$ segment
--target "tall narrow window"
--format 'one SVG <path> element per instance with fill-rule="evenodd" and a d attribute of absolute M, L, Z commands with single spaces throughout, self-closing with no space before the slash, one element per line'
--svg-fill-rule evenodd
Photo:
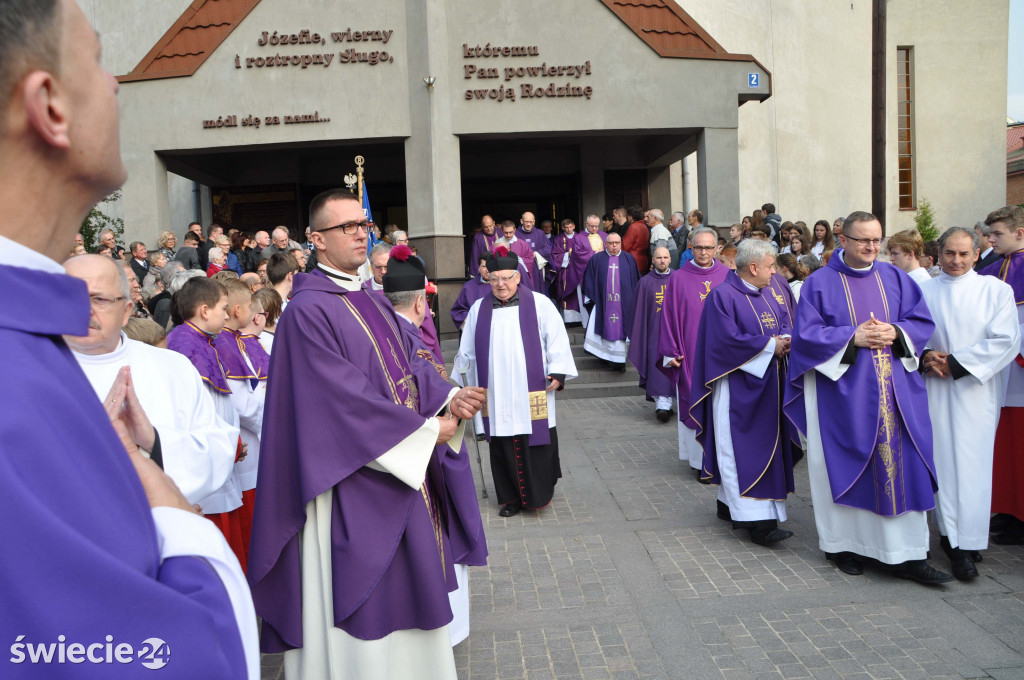
<path fill-rule="evenodd" d="M 901 210 L 916 210 L 916 202 L 914 170 L 914 119 L 913 115 L 914 97 L 914 87 L 912 47 L 898 47 L 897 52 L 897 114 L 898 136 L 898 184 L 899 206 Z"/>

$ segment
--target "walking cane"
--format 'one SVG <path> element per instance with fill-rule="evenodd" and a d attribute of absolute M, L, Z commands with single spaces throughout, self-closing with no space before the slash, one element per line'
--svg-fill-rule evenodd
<path fill-rule="evenodd" d="M 482 464 L 482 458 L 478 440 L 475 432 L 474 419 L 470 419 L 470 428 L 472 433 L 471 438 L 475 447 L 479 470 L 480 470 L 482 495 L 485 500 L 488 496 Z M 460 372 L 464 386 L 469 386 L 468 376 L 466 372 Z"/>

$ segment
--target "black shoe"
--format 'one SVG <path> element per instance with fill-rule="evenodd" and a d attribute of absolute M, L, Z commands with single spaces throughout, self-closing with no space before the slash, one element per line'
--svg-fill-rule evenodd
<path fill-rule="evenodd" d="M 486 440 L 486 434 L 482 433 L 476 435 L 476 440 L 478 441 L 482 441 Z"/>
<path fill-rule="evenodd" d="M 967 552 L 971 559 L 974 563 L 978 563 L 983 561 L 983 556 L 980 551 L 972 550 Z"/>
<path fill-rule="evenodd" d="M 1005 513 L 997 513 L 990 518 L 990 533 L 1001 533 L 1007 529 L 1016 522 L 1016 518 L 1012 515 Z"/>
<path fill-rule="evenodd" d="M 955 547 L 954 555 L 950 557 L 953 575 L 957 580 L 964 581 L 968 581 L 978 577 L 979 573 L 968 552 Z"/>
<path fill-rule="evenodd" d="M 793 532 L 776 528 L 753 527 L 753 526 L 749 528 L 751 540 L 756 544 L 763 546 L 769 546 L 787 539 L 793 536 Z"/>
<path fill-rule="evenodd" d="M 732 521 L 730 509 L 726 504 L 719 500 L 716 500 L 717 506 L 717 517 L 722 520 L 727 521 Z"/>
<path fill-rule="evenodd" d="M 849 552 L 841 552 L 837 554 L 826 553 L 826 559 L 834 562 L 837 568 L 841 571 L 849 575 L 863 575 L 863 564 L 856 554 Z"/>
<path fill-rule="evenodd" d="M 1024 524 L 1017 523 L 991 537 L 991 541 L 996 544 L 1003 545 L 1024 545 Z"/>
<path fill-rule="evenodd" d="M 657 409 L 656 414 L 657 420 L 663 423 L 668 422 L 671 416 L 671 411 L 664 409 Z"/>
<path fill-rule="evenodd" d="M 623 362 L 624 363 L 612 363 L 612 370 L 623 373 L 625 373 L 627 369 L 627 365 Z"/>
<path fill-rule="evenodd" d="M 504 517 L 511 517 L 516 515 L 520 512 L 522 508 L 521 504 L 517 502 L 518 503 L 511 503 L 505 504 L 499 512 L 499 516 Z"/>
<path fill-rule="evenodd" d="M 895 566 L 892 569 L 893 575 L 899 578 L 914 580 L 921 584 L 930 585 L 936 585 L 948 582 L 954 580 L 954 577 L 938 570 L 934 568 L 925 560 L 911 560 Z"/>

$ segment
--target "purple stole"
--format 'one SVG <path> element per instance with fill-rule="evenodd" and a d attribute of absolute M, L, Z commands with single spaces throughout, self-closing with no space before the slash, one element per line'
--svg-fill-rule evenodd
<path fill-rule="evenodd" d="M 575 233 L 571 236 L 560 232 L 553 241 L 551 252 L 551 270 L 556 272 L 556 286 L 555 290 L 556 298 L 561 304 L 562 309 L 570 309 L 579 311 L 578 298 L 576 294 L 576 286 L 569 286 L 572 263 L 572 255 Z M 570 256 L 569 263 L 563 268 L 561 264 L 563 257 L 567 252 Z"/>
<path fill-rule="evenodd" d="M 174 328 L 167 336 L 167 348 L 186 356 L 198 371 L 203 381 L 216 391 L 225 395 L 231 393 L 215 344 L 215 338 L 202 331 L 187 320 L 185 323 Z"/>
<path fill-rule="evenodd" d="M 258 378 L 262 381 L 267 379 L 269 366 L 270 356 L 263 347 L 257 336 L 251 335 L 241 335 L 241 341 L 245 352 L 256 371 Z"/>
<path fill-rule="evenodd" d="M 1008 284 L 1013 288 L 1015 301 L 1018 306 L 1024 304 L 1024 249 L 1010 254 L 980 270 L 980 274 L 995 276 Z"/>
<path fill-rule="evenodd" d="M 241 334 L 237 331 L 225 327 L 214 341 L 225 375 L 228 379 L 241 380 L 252 380 L 253 387 L 260 378 L 253 365 L 251 369 L 246 361 L 245 350 Z"/>
<path fill-rule="evenodd" d="M 531 291 L 525 288 L 519 296 L 519 325 L 525 356 L 531 415 L 532 432 L 529 441 L 530 446 L 550 444 L 550 437 L 547 408 L 546 378 L 543 362 L 544 355 L 541 344 L 535 300 Z M 478 383 L 480 387 L 487 389 L 489 382 L 489 356 L 494 297 L 492 292 L 482 299 L 476 327 L 475 346 Z M 485 410 L 482 414 L 484 430 L 487 440 L 491 439 L 488 414 Z"/>
<path fill-rule="evenodd" d="M 623 311 L 621 297 L 621 286 L 622 274 L 619 263 L 619 255 L 610 256 L 606 271 L 605 294 L 606 298 L 603 302 L 603 317 L 605 322 L 601 336 L 606 340 L 612 341 L 625 340 L 626 334 L 623 325 Z"/>

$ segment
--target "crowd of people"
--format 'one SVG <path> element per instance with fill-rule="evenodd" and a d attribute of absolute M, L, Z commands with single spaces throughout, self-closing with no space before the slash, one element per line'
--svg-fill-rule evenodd
<path fill-rule="evenodd" d="M 767 205 L 727 241 L 695 211 L 670 216 L 633 206 L 576 224 L 484 219 L 470 246 L 474 274 L 450 312 L 462 335 L 450 376 L 429 311 L 426 267 L 399 229 L 375 233 L 356 196 L 343 189 L 324 191 L 312 200 L 303 244 L 282 228 L 251 234 L 192 224 L 181 237 L 163 231 L 154 244 L 119 245 L 112 231 L 87 245 L 78 230 L 91 207 L 126 181 L 118 146 L 117 81 L 100 67 L 98 37 L 74 0 L 0 0 L 0 199 L 6 210 L 0 225 L 0 347 L 8 365 L 8 398 L 0 414 L 0 539 L 10 547 L 0 558 L 0 638 L 13 641 L 11 663 L 72 665 L 31 669 L 52 678 L 74 666 L 90 677 L 132 677 L 171 664 L 174 677 L 260 678 L 260 652 L 283 652 L 287 678 L 457 678 L 452 647 L 469 635 L 469 566 L 486 564 L 486 536 L 467 442 L 489 441 L 493 488 L 503 518 L 546 506 L 560 477 L 556 395 L 577 374 L 566 326 L 582 324 L 585 348 L 617 371 L 633 361 L 663 423 L 678 413 L 679 455 L 718 488 L 718 514 L 766 547 L 790 537 L 783 527 L 795 460 L 806 457 L 820 546 L 849 575 L 881 563 L 902 577 L 934 585 L 952 578 L 926 562 L 932 509 L 956 579 L 973 579 L 986 542 L 1024 543 L 1021 442 L 1024 375 L 1018 307 L 1024 299 L 1024 213 L 1018 206 L 995 210 L 981 226 L 993 253 L 983 253 L 977 231 L 952 227 L 941 236 L 927 264 L 911 234 L 889 241 L 893 265 L 878 261 L 883 229 L 874 215 L 855 211 L 833 233 L 824 222 L 783 242 L 784 221 Z M 796 287 L 810 257 L 822 266 Z M 941 270 L 924 281 L 917 268 Z"/>

